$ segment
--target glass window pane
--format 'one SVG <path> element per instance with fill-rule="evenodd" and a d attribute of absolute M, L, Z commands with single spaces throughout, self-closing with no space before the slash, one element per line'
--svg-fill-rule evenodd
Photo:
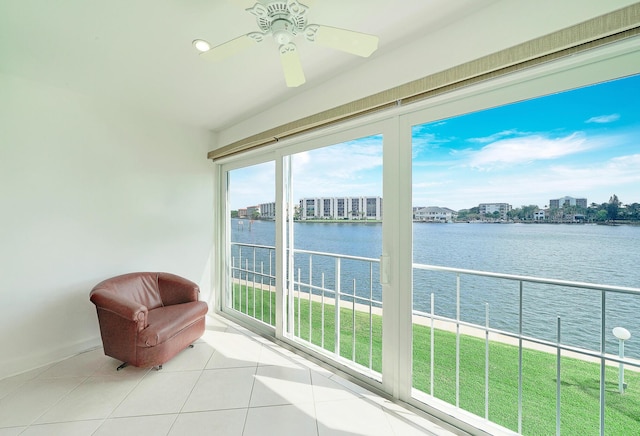
<path fill-rule="evenodd" d="M 234 170 L 228 172 L 229 186 L 228 190 L 230 217 L 231 249 L 229 290 L 227 290 L 226 307 L 232 309 L 270 325 L 275 325 L 275 274 L 276 270 L 275 235 L 275 162 L 268 162 Z"/>
<path fill-rule="evenodd" d="M 640 96 L 640 76 L 636 76 L 415 126 L 412 131 L 414 306 L 413 387 L 423 395 L 432 395 L 509 428 L 518 431 L 518 371 L 523 370 L 523 433 L 555 433 L 556 357 L 559 329 L 562 344 L 578 352 L 563 368 L 571 368 L 562 381 L 562 396 L 573 399 L 562 406 L 562 422 L 578 423 L 583 412 L 568 405 L 573 402 L 597 418 L 599 405 L 599 381 L 578 374 L 598 374 L 598 363 L 587 363 L 589 354 L 600 353 L 602 322 L 605 318 L 606 353 L 618 354 L 618 342 L 610 330 L 617 325 L 640 333 L 640 318 L 630 314 L 640 311 L 640 295 L 609 292 L 603 309 L 603 291 L 579 285 L 564 286 L 556 280 L 637 288 L 639 282 L 637 247 L 640 242 L 640 190 L 640 110 L 636 102 Z M 607 415 L 624 414 L 611 408 L 622 407 L 613 400 L 607 403 Z M 627 355 L 640 358 L 640 348 L 628 344 Z M 519 364 L 518 338 L 523 337 L 523 365 Z M 584 392 L 587 384 L 593 387 L 594 396 Z M 593 431 L 594 426 L 579 431 Z"/>
<path fill-rule="evenodd" d="M 293 264 L 293 284 L 288 295 L 289 314 L 292 318 L 292 337 L 310 346 L 320 347 L 370 370 L 381 372 L 381 345 L 382 303 L 378 259 L 381 249 L 383 206 L 382 197 L 382 135 L 375 135 L 291 155 L 292 181 L 292 198 L 296 208 L 294 215 Z"/>

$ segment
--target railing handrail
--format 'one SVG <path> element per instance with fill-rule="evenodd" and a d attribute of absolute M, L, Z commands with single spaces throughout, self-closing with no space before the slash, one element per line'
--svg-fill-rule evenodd
<path fill-rule="evenodd" d="M 231 246 L 232 245 L 247 247 L 255 248 L 270 249 L 275 250 L 275 246 L 260 245 L 256 244 L 246 243 L 235 242 L 231 242 Z"/>
<path fill-rule="evenodd" d="M 298 249 L 294 249 L 294 253 L 309 254 L 321 256 L 337 258 L 362 261 L 375 263 L 379 263 L 381 261 L 377 258 L 372 258 L 359 256 L 347 255 L 335 253 L 330 253 L 314 251 L 310 250 Z"/>
<path fill-rule="evenodd" d="M 570 287 L 602 291 L 621 293 L 636 295 L 640 295 L 640 288 L 627 287 L 565 280 L 545 278 L 539 277 L 482 271 L 459 268 L 413 263 L 412 266 L 414 269 L 455 273 L 511 280 Z M 329 257 L 378 263 L 381 261 L 377 258 L 373 258 L 315 251 L 300 249 L 294 249 L 294 253 L 301 253 Z M 253 244 L 232 242 L 232 245 L 270 249 L 276 249 L 272 246 L 265 246 Z"/>

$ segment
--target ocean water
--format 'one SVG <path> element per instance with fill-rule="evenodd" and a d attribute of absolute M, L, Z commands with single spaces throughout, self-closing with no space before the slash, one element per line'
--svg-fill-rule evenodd
<path fill-rule="evenodd" d="M 626 287 L 640 288 L 640 226 L 563 225 L 541 224 L 440 224 L 414 223 L 413 228 L 413 263 Z M 556 341 L 557 318 L 562 320 L 562 343 L 596 350 L 600 349 L 602 292 L 539 284 L 523 283 L 523 334 Z M 489 304 L 490 326 L 515 333 L 519 330 L 519 282 L 461 275 L 461 320 L 484 325 L 486 304 Z M 380 256 L 382 244 L 382 224 L 318 223 L 294 223 L 294 246 L 299 249 L 375 258 Z M 607 339 L 607 352 L 616 353 L 618 344 L 610 331 L 617 326 L 626 327 L 633 335 L 626 343 L 626 355 L 640 358 L 640 296 L 608 293 L 605 302 L 605 335 Z M 430 312 L 430 295 L 435 294 L 435 314 L 456 317 L 456 279 L 455 274 L 415 270 L 413 280 L 414 311 Z M 344 293 L 355 289 L 356 294 L 382 299 L 377 264 L 371 269 L 361 262 L 343 261 L 341 267 L 341 287 Z M 231 241 L 270 246 L 275 245 L 275 223 L 266 221 L 245 222 L 241 228 L 234 219 Z M 335 283 L 333 259 L 314 256 L 311 262 L 311 282 L 318 286 L 324 271 L 325 287 L 330 288 Z M 309 255 L 295 256 L 295 273 L 306 284 L 309 280 Z"/>

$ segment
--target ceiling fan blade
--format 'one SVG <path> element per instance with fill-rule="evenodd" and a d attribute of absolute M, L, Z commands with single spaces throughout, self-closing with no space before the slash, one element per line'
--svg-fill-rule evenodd
<path fill-rule="evenodd" d="M 369 57 L 378 47 L 378 42 L 379 38 L 377 36 L 329 26 L 315 25 L 308 25 L 305 31 L 305 36 L 309 41 L 314 42 L 320 45 L 339 50 L 363 57 Z"/>
<path fill-rule="evenodd" d="M 292 43 L 287 44 L 280 45 L 280 57 L 285 78 L 288 87 L 296 87 L 302 85 L 306 81 L 296 46 Z"/>
<path fill-rule="evenodd" d="M 200 53 L 200 57 L 213 61 L 217 61 L 225 59 L 237 53 L 247 49 L 257 43 L 262 41 L 263 37 L 261 33 L 254 32 L 234 39 L 209 49 L 208 51 L 204 51 Z"/>

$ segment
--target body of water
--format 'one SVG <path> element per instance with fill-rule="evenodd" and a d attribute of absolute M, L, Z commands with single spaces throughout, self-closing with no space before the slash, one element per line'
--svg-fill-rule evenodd
<path fill-rule="evenodd" d="M 475 270 L 636 288 L 640 287 L 640 227 L 623 226 L 528 224 L 440 224 L 414 223 L 413 228 L 413 263 L 461 268 Z M 564 287 L 525 283 L 523 290 L 523 334 L 555 341 L 557 317 L 562 319 L 562 343 L 598 350 L 600 340 L 601 292 Z M 486 302 L 489 306 L 491 326 L 516 333 L 519 328 L 519 282 L 462 275 L 461 280 L 461 320 L 484 325 Z M 382 224 L 320 223 L 294 223 L 295 248 L 300 249 L 374 258 L 380 257 L 382 244 Z M 435 314 L 456 318 L 456 278 L 454 274 L 415 270 L 413 281 L 414 310 L 430 312 L 430 294 L 435 293 Z M 612 327 L 623 326 L 633 334 L 625 346 L 628 356 L 640 357 L 640 297 L 608 293 L 606 303 L 606 318 L 607 352 L 617 353 L 617 342 L 611 333 Z M 355 278 L 358 295 L 368 296 L 371 291 L 376 299 L 382 298 L 377 265 L 373 272 L 360 262 L 343 261 L 341 276 L 342 292 L 351 292 L 352 283 Z M 232 241 L 269 246 L 275 245 L 275 223 L 266 221 L 245 221 L 242 227 L 233 219 Z M 325 272 L 325 287 L 333 286 L 334 260 L 314 257 L 312 281 L 319 286 L 321 270 Z M 301 281 L 308 282 L 308 256 L 298 254 L 295 259 L 296 270 L 300 270 Z"/>

